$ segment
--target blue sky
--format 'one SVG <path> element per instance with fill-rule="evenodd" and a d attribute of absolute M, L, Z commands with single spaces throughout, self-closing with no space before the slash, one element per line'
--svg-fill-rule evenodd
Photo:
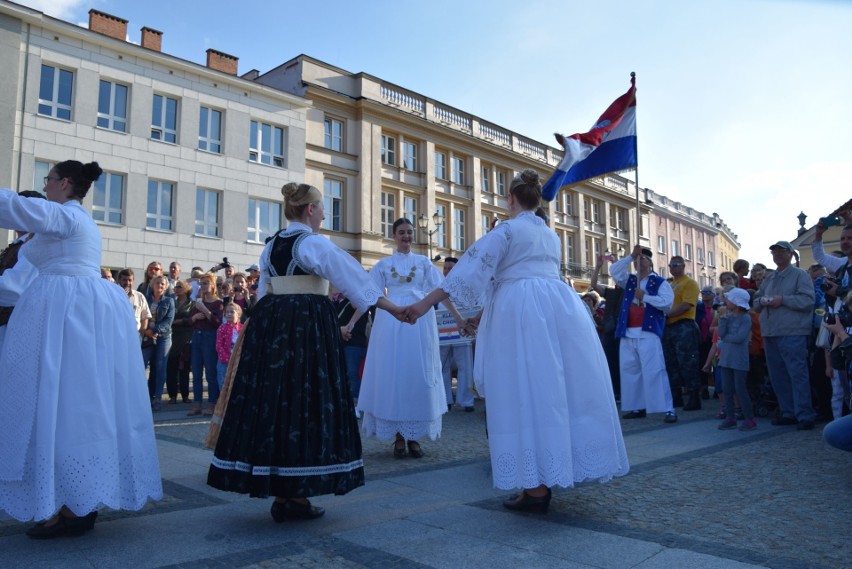
<path fill-rule="evenodd" d="M 739 237 L 744 258 L 769 264 L 768 244 L 795 238 L 799 211 L 807 213 L 809 225 L 849 199 L 852 80 L 852 2 L 837 0 L 567 0 L 369 1 L 211 0 L 22 0 L 25 4 L 74 23 L 85 23 L 92 7 L 129 20 L 129 39 L 139 42 L 139 29 L 145 25 L 164 32 L 163 51 L 202 64 L 210 47 L 239 57 L 240 74 L 254 68 L 264 72 L 302 52 L 349 71 L 370 73 L 555 147 L 552 132 L 574 133 L 587 130 L 610 102 L 627 89 L 631 70 L 637 72 L 640 184 L 710 214 L 717 211 Z"/>

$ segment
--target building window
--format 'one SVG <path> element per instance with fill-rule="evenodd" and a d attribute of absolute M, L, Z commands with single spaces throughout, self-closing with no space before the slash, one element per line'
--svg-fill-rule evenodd
<path fill-rule="evenodd" d="M 583 200 L 584 220 L 587 221 L 591 221 L 591 200 L 587 198 Z"/>
<path fill-rule="evenodd" d="M 704 263 L 704 257 L 703 248 L 699 247 L 697 249 L 697 261 L 700 265 Z"/>
<path fill-rule="evenodd" d="M 49 162 L 36 160 L 34 163 L 34 177 L 32 189 L 44 195 L 44 178 L 48 176 L 50 169 L 56 164 Z"/>
<path fill-rule="evenodd" d="M 573 193 L 569 191 L 565 191 L 564 196 L 564 201 L 563 205 L 564 209 L 564 213 L 567 215 L 574 215 L 574 210 L 573 203 L 574 205 Z"/>
<path fill-rule="evenodd" d="M 201 106 L 200 113 L 198 149 L 220 154 L 222 144 L 221 137 L 222 115 L 221 111 Z"/>
<path fill-rule="evenodd" d="M 435 177 L 442 180 L 447 180 L 446 171 L 446 154 L 441 152 L 435 152 Z"/>
<path fill-rule="evenodd" d="M 567 261 L 572 264 L 575 263 L 575 238 L 573 234 L 566 234 L 565 239 L 565 245 L 567 253 Z"/>
<path fill-rule="evenodd" d="M 406 142 L 403 145 L 403 165 L 404 169 L 415 172 L 417 171 L 417 147 L 416 143 Z"/>
<path fill-rule="evenodd" d="M 505 172 L 497 172 L 497 194 L 501 196 L 506 196 L 506 186 L 505 181 L 506 179 Z"/>
<path fill-rule="evenodd" d="M 594 223 L 599 224 L 601 223 L 601 206 L 600 202 L 594 201 L 592 203 L 592 219 Z"/>
<path fill-rule="evenodd" d="M 196 194 L 195 235 L 210 237 L 220 237 L 219 208 L 220 210 L 219 201 L 220 192 L 198 188 Z"/>
<path fill-rule="evenodd" d="M 124 176 L 108 172 L 104 172 L 100 177 L 93 185 L 94 189 L 92 215 L 94 220 L 110 224 L 120 225 L 123 221 L 123 202 Z"/>
<path fill-rule="evenodd" d="M 482 167 L 481 191 L 484 193 L 490 193 L 490 170 L 486 167 Z"/>
<path fill-rule="evenodd" d="M 446 234 L 447 219 L 446 214 L 446 205 L 437 204 L 434 211 L 444 219 L 444 223 L 436 227 L 436 232 L 434 235 L 435 245 L 442 248 L 445 248 L 447 243 Z"/>
<path fill-rule="evenodd" d="M 691 244 L 685 244 L 684 247 L 684 259 L 687 260 L 691 260 L 692 256 L 692 248 Z"/>
<path fill-rule="evenodd" d="M 392 227 L 395 220 L 395 197 L 392 193 L 382 192 L 381 195 L 381 231 L 385 238 L 393 238 L 393 231 Z"/>
<path fill-rule="evenodd" d="M 481 234 L 484 235 L 490 230 L 490 217 L 485 214 L 481 214 Z"/>
<path fill-rule="evenodd" d="M 275 202 L 264 200 L 249 198 L 248 202 L 247 219 L 247 241 L 257 243 L 264 243 L 268 237 L 275 234 L 280 227 L 281 211 L 281 205 Z"/>
<path fill-rule="evenodd" d="M 714 267 L 715 267 L 714 258 L 714 253 L 711 251 L 707 251 L 707 262 L 709 266 Z"/>
<path fill-rule="evenodd" d="M 391 166 L 395 165 L 395 138 L 387 135 L 382 135 L 381 142 L 382 145 L 381 150 L 382 162 Z"/>
<path fill-rule="evenodd" d="M 464 159 L 455 157 L 452 159 L 453 163 L 453 182 L 460 185 L 464 185 L 465 181 L 464 163 Z"/>
<path fill-rule="evenodd" d="M 326 148 L 340 152 L 343 152 L 343 123 L 339 120 L 328 118 L 324 122 L 324 144 Z"/>
<path fill-rule="evenodd" d="M 679 256 L 679 242 L 676 240 L 672 240 L 671 243 L 671 255 L 674 256 Z"/>
<path fill-rule="evenodd" d="M 666 254 L 666 250 L 665 245 L 666 241 L 664 236 L 658 236 L 658 253 Z"/>
<path fill-rule="evenodd" d="M 250 121 L 250 145 L 249 160 L 251 161 L 282 168 L 285 166 L 284 152 L 284 130 L 280 127 L 256 121 Z"/>
<path fill-rule="evenodd" d="M 98 127 L 122 132 L 127 132 L 127 103 L 128 87 L 117 83 L 101 80 L 99 90 L 97 124 Z"/>
<path fill-rule="evenodd" d="M 72 116 L 73 72 L 43 64 L 41 69 L 38 114 L 70 121 Z"/>
<path fill-rule="evenodd" d="M 177 99 L 172 98 L 162 95 L 155 94 L 153 98 L 152 115 L 151 138 L 155 140 L 159 140 L 171 143 L 177 143 L 177 109 L 178 103 Z"/>
<path fill-rule="evenodd" d="M 457 208 L 452 211 L 454 212 L 453 219 L 453 249 L 457 251 L 464 251 L 466 246 L 465 239 L 465 210 Z"/>
<path fill-rule="evenodd" d="M 172 231 L 173 225 L 173 207 L 174 183 L 150 180 L 149 179 L 148 186 L 146 222 L 146 227 L 153 229 L 168 231 Z"/>
<path fill-rule="evenodd" d="M 323 228 L 334 231 L 342 231 L 343 181 L 327 177 L 324 181 L 324 192 L 323 199 L 325 214 L 325 218 L 322 223 Z"/>
<path fill-rule="evenodd" d="M 402 217 L 412 222 L 412 224 L 417 228 L 417 198 L 408 196 L 403 196 L 403 210 Z"/>

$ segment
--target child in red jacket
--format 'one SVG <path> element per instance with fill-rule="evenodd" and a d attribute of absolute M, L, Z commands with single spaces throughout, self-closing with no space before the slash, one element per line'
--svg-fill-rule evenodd
<path fill-rule="evenodd" d="M 242 314 L 242 310 L 240 306 L 234 303 L 228 303 L 224 310 L 224 322 L 218 327 L 216 342 L 216 350 L 218 355 L 217 370 L 217 377 L 220 390 L 222 389 L 230 357 L 235 343 L 243 325 L 240 321 Z"/>

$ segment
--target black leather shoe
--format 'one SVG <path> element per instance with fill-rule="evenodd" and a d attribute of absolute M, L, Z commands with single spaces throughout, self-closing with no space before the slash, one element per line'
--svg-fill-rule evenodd
<path fill-rule="evenodd" d="M 797 419 L 789 417 L 785 417 L 777 417 L 771 421 L 771 424 L 775 426 L 788 426 L 795 425 L 798 423 Z"/>
<path fill-rule="evenodd" d="M 287 500 L 284 504 L 284 514 L 287 519 L 315 519 L 323 516 L 325 512 L 324 508 L 312 506 L 308 500 L 306 503 L 297 502 L 292 500 Z"/>
<path fill-rule="evenodd" d="M 475 407 L 473 406 L 467 406 L 465 407 L 464 408 L 464 412 L 470 413 L 475 411 Z"/>
<path fill-rule="evenodd" d="M 93 511 L 84 516 L 74 517 L 68 517 L 61 515 L 60 516 L 66 528 L 66 534 L 70 536 L 78 536 L 93 529 L 96 520 L 98 515 L 97 511 Z"/>
<path fill-rule="evenodd" d="M 418 442 L 416 441 L 408 441 L 407 446 L 408 444 L 408 454 L 413 458 L 423 458 L 424 454 Z"/>
<path fill-rule="evenodd" d="M 645 418 L 647 414 L 645 409 L 641 410 L 631 411 L 626 413 L 621 417 L 624 419 L 630 419 Z"/>
<path fill-rule="evenodd" d="M 667 412 L 665 415 L 664 419 L 664 423 L 668 424 L 672 424 L 677 422 L 678 419 L 676 413 L 672 412 Z"/>
<path fill-rule="evenodd" d="M 503 502 L 504 507 L 511 510 L 544 514 L 547 513 L 552 495 L 551 491 L 548 487 L 547 492 L 544 496 L 537 497 L 531 496 L 524 491 Z"/>
<path fill-rule="evenodd" d="M 27 536 L 34 539 L 50 539 L 63 536 L 66 534 L 67 530 L 63 518 L 60 516 L 54 524 L 48 525 L 44 522 L 40 522 L 29 528 L 26 532 Z"/>
<path fill-rule="evenodd" d="M 275 523 L 282 523 L 287 519 L 285 513 L 285 502 L 281 502 L 277 500 L 274 500 L 270 509 L 270 513 Z"/>
<path fill-rule="evenodd" d="M 400 438 L 395 440 L 393 447 L 393 454 L 396 459 L 401 459 L 406 457 L 405 440 Z"/>
<path fill-rule="evenodd" d="M 812 430 L 815 426 L 815 425 L 814 421 L 806 420 L 802 421 L 798 421 L 796 429 L 800 431 L 805 430 Z"/>

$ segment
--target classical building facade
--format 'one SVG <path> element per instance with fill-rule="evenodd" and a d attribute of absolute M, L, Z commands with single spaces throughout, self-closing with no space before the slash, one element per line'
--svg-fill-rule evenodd
<path fill-rule="evenodd" d="M 324 189 L 327 217 L 323 231 L 368 267 L 392 252 L 391 225 L 396 218 L 405 217 L 425 225 L 418 233 L 419 252 L 433 256 L 458 256 L 497 222 L 508 218 L 507 189 L 515 174 L 526 168 L 535 168 L 546 180 L 561 160 L 561 152 L 466 112 L 365 73 L 352 73 L 303 54 L 264 74 L 252 72 L 255 81 L 311 100 L 307 118 L 306 181 Z M 627 248 L 635 221 L 635 185 L 614 174 L 563 190 L 550 206 L 550 222 L 563 243 L 563 272 L 587 283 L 595 257 L 607 250 L 614 252 Z"/>
<path fill-rule="evenodd" d="M 7 72 L 0 88 L 0 185 L 21 190 L 43 188 L 43 179 L 53 164 L 63 160 L 98 161 L 105 172 L 84 201 L 103 232 L 103 265 L 142 269 L 152 260 L 180 262 L 186 274 L 194 264 L 207 268 L 227 257 L 241 270 L 256 262 L 266 237 L 282 223 L 280 187 L 287 182 L 305 180 L 305 121 L 309 104 L 303 99 L 237 76 L 237 58 L 208 49 L 206 67 L 161 53 L 162 32 L 142 27 L 140 46 L 127 41 L 127 21 L 92 9 L 88 30 L 16 4 L 0 0 L 0 64 Z"/>
<path fill-rule="evenodd" d="M 708 215 L 683 204 L 656 193 L 649 189 L 644 189 L 645 201 L 650 207 L 650 232 L 651 248 L 654 253 L 655 268 L 663 276 L 669 276 L 668 265 L 671 256 L 682 256 L 686 264 L 686 274 L 696 280 L 700 286 L 718 286 L 718 275 L 724 271 L 731 271 L 738 254 L 740 246 L 737 237 L 716 213 Z"/>
<path fill-rule="evenodd" d="M 366 73 L 353 73 L 302 54 L 263 74 L 254 69 L 238 77 L 236 57 L 210 49 L 204 66 L 162 53 L 163 32 L 142 27 L 140 45 L 127 41 L 127 20 L 91 9 L 88 29 L 0 0 L 0 60 L 8 74 L 0 89 L 0 164 L 0 184 L 11 188 L 40 190 L 49 168 L 59 160 L 98 161 L 106 172 L 84 202 L 104 235 L 103 265 L 143 269 L 150 260 L 180 261 L 186 273 L 193 264 L 207 268 L 225 257 L 242 269 L 256 262 L 266 237 L 285 224 L 279 187 L 288 182 L 307 182 L 324 190 L 326 217 L 321 232 L 368 267 L 392 252 L 391 226 L 398 217 L 410 218 L 418 226 L 416 251 L 435 257 L 458 256 L 498 222 L 508 218 L 507 192 L 512 178 L 525 168 L 535 168 L 545 180 L 560 162 L 563 152 L 471 114 Z M 653 248 L 662 237 L 667 248 L 658 254 L 658 267 L 665 268 L 669 243 L 678 242 L 695 252 L 691 273 L 715 277 L 718 255 L 735 258 L 734 251 L 719 244 L 726 234 L 736 246 L 736 238 L 718 221 L 642 189 L 637 210 L 637 189 L 632 180 L 612 174 L 562 189 L 548 206 L 549 222 L 562 242 L 562 272 L 585 289 L 596 259 L 605 253 L 628 254 L 636 240 Z M 600 280 L 609 285 L 606 267 Z"/>

